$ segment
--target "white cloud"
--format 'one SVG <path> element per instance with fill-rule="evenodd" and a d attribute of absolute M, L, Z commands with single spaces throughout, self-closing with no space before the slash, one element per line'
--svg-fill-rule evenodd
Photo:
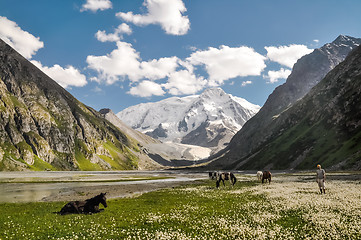
<path fill-rule="evenodd" d="M 109 84 L 111 84 L 123 78 L 128 77 L 132 81 L 137 81 L 141 78 L 140 69 L 140 58 L 139 53 L 137 53 L 130 43 L 123 42 L 117 41 L 117 49 L 114 50 L 109 54 L 102 56 L 88 56 L 86 60 L 89 68 L 97 71 L 99 75 L 98 79 L 99 81 L 104 80 Z"/>
<path fill-rule="evenodd" d="M 169 93 L 173 95 L 194 94 L 201 90 L 206 86 L 207 82 L 203 77 L 201 77 L 197 78 L 193 73 L 187 70 L 181 70 L 171 74 L 166 84 L 163 84 L 164 88 L 168 90 Z"/>
<path fill-rule="evenodd" d="M 145 61 L 141 60 L 140 53 L 136 51 L 130 43 L 116 41 L 117 47 L 109 54 L 101 56 L 87 56 L 88 68 L 92 69 L 98 72 L 97 76 L 90 79 L 100 82 L 104 81 L 108 84 L 112 84 L 117 81 L 123 81 L 129 79 L 132 85 L 128 93 L 132 95 L 143 97 L 149 97 L 153 95 L 160 96 L 166 93 L 173 95 L 179 95 L 194 94 L 206 87 L 223 85 L 224 81 L 238 77 L 256 76 L 260 76 L 266 66 L 265 61 L 268 59 L 251 48 L 244 46 L 234 48 L 226 46 L 221 46 L 218 48 L 211 47 L 206 50 L 197 50 L 184 60 L 175 57 L 167 57 Z M 278 71 L 270 71 L 263 77 L 269 79 L 269 84 L 287 78 L 291 70 L 282 68 Z M 269 54 L 268 57 L 278 61 L 282 61 L 277 56 L 283 57 L 287 55 L 281 51 L 285 49 L 286 54 L 294 51 L 293 45 L 286 47 L 281 47 L 274 49 L 271 47 L 266 48 Z M 195 73 L 195 66 L 204 66 L 207 76 L 204 75 L 202 71 Z M 252 81 L 242 81 L 242 87 L 252 84 Z M 160 79 L 163 83 L 156 83 Z M 281 54 L 276 54 L 279 49 Z"/>
<path fill-rule="evenodd" d="M 131 88 L 129 92 L 128 93 L 132 95 L 143 97 L 149 97 L 153 95 L 160 96 L 164 95 L 165 93 L 160 85 L 156 83 L 151 81 L 146 80 L 141 82 L 136 86 Z"/>
<path fill-rule="evenodd" d="M 123 40 L 123 34 L 131 35 L 132 31 L 128 24 L 122 23 L 115 29 L 114 33 L 106 34 L 106 32 L 105 31 L 101 31 L 99 30 L 95 35 L 98 40 L 102 42 L 108 42 L 106 41 L 112 42 L 116 42 L 121 40 L 122 38 Z"/>
<path fill-rule="evenodd" d="M 44 43 L 40 39 L 39 37 L 36 37 L 29 33 L 23 30 L 14 22 L 10 20 L 5 17 L 0 16 L 0 38 L 21 54 L 23 56 L 29 60 L 39 49 L 44 47 Z"/>
<path fill-rule="evenodd" d="M 88 56 L 87 58 L 88 68 L 98 71 L 98 77 L 92 78 L 92 80 L 101 81 L 105 81 L 108 85 L 120 80 L 124 80 L 127 76 L 132 82 L 136 82 L 142 79 L 155 80 L 166 78 L 179 67 L 178 63 L 179 59 L 176 57 L 161 58 L 148 61 L 142 61 L 138 52 L 134 49 L 130 43 L 117 41 L 117 49 L 113 50 L 110 54 L 103 56 Z"/>
<path fill-rule="evenodd" d="M 93 12 L 95 12 L 98 10 L 102 11 L 107 9 L 111 9 L 112 7 L 112 2 L 109 0 L 87 0 L 85 4 L 82 5 L 81 12 L 89 10 Z"/>
<path fill-rule="evenodd" d="M 273 47 L 275 46 L 265 47 L 267 51 L 267 56 L 270 60 L 278 63 L 287 67 L 292 68 L 295 63 L 296 63 L 298 59 L 307 54 L 311 53 L 314 50 L 308 48 L 304 45 L 297 45 L 294 44 L 287 46 Z"/>
<path fill-rule="evenodd" d="M 312 40 L 316 43 L 319 43 L 319 40 L 317 39 Z"/>
<path fill-rule="evenodd" d="M 169 58 L 161 58 L 157 60 L 156 59 L 146 62 L 141 62 L 140 66 L 141 70 L 141 75 L 145 78 L 152 80 L 163 79 L 161 78 L 169 77 L 170 73 L 175 72 L 178 66 L 178 61 L 180 60 L 176 57 L 171 57 Z"/>
<path fill-rule="evenodd" d="M 226 80 L 237 77 L 254 76 L 259 76 L 265 67 L 266 67 L 265 62 L 266 58 L 260 54 L 256 52 L 251 48 L 243 46 L 235 48 L 233 48 L 226 46 L 221 46 L 219 49 L 210 47 L 209 50 L 193 52 L 187 60 L 194 65 L 204 65 L 209 75 L 209 86 L 216 86 L 222 84 Z"/>
<path fill-rule="evenodd" d="M 241 85 L 243 87 L 247 86 L 248 85 L 252 84 L 252 81 L 248 80 L 247 81 L 243 81 Z"/>
<path fill-rule="evenodd" d="M 269 83 L 273 83 L 277 82 L 281 79 L 285 79 L 291 74 L 291 70 L 282 68 L 278 71 L 268 71 L 268 75 L 264 77 L 269 79 Z"/>
<path fill-rule="evenodd" d="M 187 33 L 190 28 L 190 23 L 188 17 L 181 15 L 187 10 L 182 0 L 146 0 L 143 4 L 147 9 L 148 13 L 144 15 L 138 14 L 133 14 L 133 12 L 126 12 L 128 13 L 121 12 L 117 13 L 116 16 L 128 22 L 131 22 L 139 26 L 145 26 L 151 24 L 159 24 L 162 28 L 167 34 L 178 35 L 183 35 Z"/>
<path fill-rule="evenodd" d="M 73 86 L 80 87 L 85 86 L 87 83 L 85 75 L 81 74 L 80 71 L 72 66 L 68 66 L 64 68 L 56 64 L 52 67 L 43 66 L 39 61 L 32 60 L 31 62 L 42 71 L 50 77 L 60 85 L 65 88 L 69 86 Z"/>
<path fill-rule="evenodd" d="M 98 76 L 90 79 L 100 82 L 104 81 L 108 84 L 112 84 L 117 81 L 129 79 L 133 84 L 132 89 L 127 93 L 139 96 L 162 95 L 166 92 L 173 95 L 194 94 L 208 86 L 219 86 L 226 80 L 237 77 L 241 77 L 255 75 L 260 75 L 263 70 L 266 66 L 265 63 L 266 57 L 259 54 L 251 48 L 245 47 L 231 48 L 227 46 L 222 46 L 218 49 L 214 48 L 210 48 L 204 51 L 198 51 L 191 54 L 191 56 L 184 60 L 174 57 L 168 57 L 146 61 L 142 61 L 139 54 L 130 43 L 117 41 L 117 47 L 111 53 L 103 56 L 87 56 L 88 68 L 92 69 L 98 72 Z M 203 76 L 196 76 L 194 69 L 195 65 L 204 65 L 210 79 L 207 79 Z M 151 87 L 149 91 L 145 91 L 145 86 Z M 154 83 L 158 80 L 162 80 L 163 83 Z M 135 84 L 141 80 L 142 82 L 137 85 Z"/>

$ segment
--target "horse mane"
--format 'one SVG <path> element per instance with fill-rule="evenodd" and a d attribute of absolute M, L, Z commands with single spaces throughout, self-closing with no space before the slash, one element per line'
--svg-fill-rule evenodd
<path fill-rule="evenodd" d="M 101 194 L 98 195 L 93 197 L 85 200 L 86 201 L 93 201 L 98 200 L 96 199 L 101 197 Z"/>
<path fill-rule="evenodd" d="M 100 193 L 100 194 L 94 197 L 90 198 L 86 200 L 85 201 L 89 203 L 100 203 L 102 199 L 105 195 L 107 193 Z"/>

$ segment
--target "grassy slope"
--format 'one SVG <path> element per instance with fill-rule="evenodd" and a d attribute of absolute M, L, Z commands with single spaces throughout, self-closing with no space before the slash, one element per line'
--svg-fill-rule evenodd
<path fill-rule="evenodd" d="M 245 164 L 242 168 L 247 169 L 261 169 L 270 162 L 274 163 L 273 169 L 284 169 L 289 168 L 291 163 L 296 160 L 295 156 L 299 156 L 303 154 L 302 158 L 303 160 L 295 166 L 298 169 L 309 169 L 320 163 L 325 167 L 330 167 L 344 160 L 347 160 L 347 164 L 342 167 L 346 168 L 350 168 L 355 161 L 360 160 L 361 154 L 360 156 L 359 150 L 361 147 L 361 132 L 347 139 L 338 133 L 338 131 L 322 121 L 316 123 L 310 126 L 307 123 L 307 119 L 306 119 L 298 124 L 287 130 L 281 135 L 266 145 L 254 156 L 252 160 Z"/>

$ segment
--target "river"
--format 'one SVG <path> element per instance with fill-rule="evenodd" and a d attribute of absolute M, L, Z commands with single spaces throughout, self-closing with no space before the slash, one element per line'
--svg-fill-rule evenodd
<path fill-rule="evenodd" d="M 78 198 L 83 199 L 96 194 L 101 191 L 107 191 L 109 198 L 126 197 L 163 188 L 170 187 L 203 179 L 209 176 L 205 173 L 191 173 L 175 171 L 113 171 L 109 172 L 79 171 L 65 171 L 57 172 L 50 171 L 46 172 L 0 172 L 0 202 L 25 202 L 48 201 L 63 201 Z"/>

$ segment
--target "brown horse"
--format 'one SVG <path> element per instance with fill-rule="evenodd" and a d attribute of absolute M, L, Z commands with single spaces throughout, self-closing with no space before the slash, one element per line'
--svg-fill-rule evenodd
<path fill-rule="evenodd" d="M 59 213 L 61 215 L 69 214 L 72 213 L 76 213 L 80 214 L 83 213 L 87 214 L 96 213 L 103 211 L 105 209 L 99 209 L 99 204 L 101 203 L 106 209 L 107 205 L 106 200 L 105 194 L 106 196 L 106 193 L 102 193 L 92 198 L 88 199 L 84 201 L 72 201 L 68 203 L 63 207 Z"/>
<path fill-rule="evenodd" d="M 270 171 L 263 171 L 262 180 L 262 182 L 263 184 L 265 179 L 267 183 L 267 179 L 268 180 L 270 185 L 271 180 L 271 176 L 272 176 Z"/>
<path fill-rule="evenodd" d="M 222 172 L 224 173 L 220 173 L 217 177 L 216 186 L 218 189 L 220 185 L 221 180 L 222 181 L 224 186 L 225 186 L 225 180 L 229 180 L 231 184 L 231 186 L 234 186 L 237 180 L 237 179 L 233 173 L 231 172 Z"/>

